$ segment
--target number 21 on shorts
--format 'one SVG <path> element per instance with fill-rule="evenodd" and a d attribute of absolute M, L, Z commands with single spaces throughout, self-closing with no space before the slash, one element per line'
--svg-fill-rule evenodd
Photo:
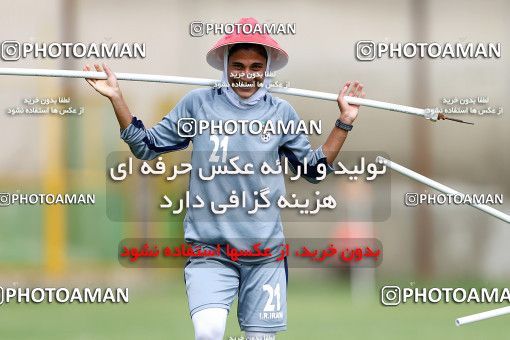
<path fill-rule="evenodd" d="M 279 312 L 281 308 L 281 300 L 280 287 L 279 282 L 273 290 L 272 286 L 268 284 L 264 284 L 262 288 L 264 291 L 268 293 L 268 299 L 264 308 L 264 312 L 275 312 L 275 306 L 277 312 Z M 276 300 L 276 306 L 273 302 L 274 297 Z"/>
<path fill-rule="evenodd" d="M 275 287 L 265 283 L 262 287 L 263 292 L 267 293 L 268 297 L 266 303 L 264 307 L 263 312 L 259 313 L 260 319 L 264 320 L 275 319 L 283 319 L 283 314 L 281 310 L 281 294 L 280 285 L 278 282 Z"/>

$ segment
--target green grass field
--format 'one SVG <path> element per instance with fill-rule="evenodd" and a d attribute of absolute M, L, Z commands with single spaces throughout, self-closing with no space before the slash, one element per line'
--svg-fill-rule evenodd
<path fill-rule="evenodd" d="M 349 287 L 332 277 L 317 276 L 317 269 L 302 271 L 299 277 L 291 267 L 288 294 L 288 330 L 278 335 L 277 339 L 347 339 L 357 337 L 368 339 L 460 339 L 509 339 L 506 331 L 509 327 L 510 315 L 460 327 L 454 326 L 454 320 L 458 317 L 500 307 L 500 305 L 454 304 L 407 304 L 396 307 L 385 307 L 380 304 L 378 293 L 366 304 L 353 304 Z M 123 339 L 193 339 L 193 330 L 187 304 L 182 269 L 161 269 L 162 275 L 149 275 L 143 286 L 137 286 L 140 276 L 138 272 L 133 272 L 133 281 L 129 280 L 130 300 L 128 304 L 109 305 L 89 304 L 9 304 L 0 306 L 0 339 Z M 92 271 L 86 280 L 76 279 L 81 286 L 95 287 L 103 281 L 101 271 L 120 268 L 117 259 L 117 246 L 121 238 L 140 234 L 137 229 L 130 230 L 137 224 L 123 225 L 109 221 L 103 213 L 97 213 L 97 207 L 86 207 L 70 211 L 68 234 L 68 265 L 65 275 L 68 279 L 81 265 Z M 43 268 L 43 229 L 40 223 L 42 217 L 40 210 L 32 207 L 28 210 L 13 207 L 0 211 L 0 220 L 3 226 L 0 231 L 0 256 L 2 260 L 1 273 L 4 280 L 17 277 L 16 273 L 37 279 Z M 475 287 L 479 286 L 494 287 L 494 283 L 470 282 L 457 278 L 455 282 L 431 282 L 436 287 Z M 237 322 L 235 303 L 229 316 L 225 338 L 242 335 Z M 151 226 L 151 233 L 169 237 L 176 237 L 177 231 L 182 232 L 179 225 L 161 225 L 158 230 Z M 98 262 L 105 265 L 96 272 L 93 268 Z M 381 285 L 396 283 L 393 279 L 389 283 L 377 282 Z M 129 274 L 137 269 L 127 269 Z M 9 281 L 0 284 L 9 285 Z"/>
<path fill-rule="evenodd" d="M 510 318 L 505 316 L 460 327 L 454 325 L 454 318 L 496 307 L 471 304 L 437 304 L 408 304 L 396 307 L 384 307 L 377 301 L 361 306 L 352 304 L 349 290 L 340 283 L 330 279 L 310 280 L 299 280 L 291 277 L 288 294 L 288 331 L 279 334 L 278 339 L 346 339 L 350 338 L 395 339 L 508 339 L 506 332 Z M 174 277 L 163 284 L 157 282 L 152 290 L 130 288 L 130 302 L 126 304 L 110 305 L 77 304 L 25 305 L 11 304 L 0 306 L 0 339 L 193 339 L 192 323 L 189 314 L 183 281 Z M 236 314 L 237 308 L 235 304 L 230 312 L 225 338 L 242 335 L 238 326 Z"/>

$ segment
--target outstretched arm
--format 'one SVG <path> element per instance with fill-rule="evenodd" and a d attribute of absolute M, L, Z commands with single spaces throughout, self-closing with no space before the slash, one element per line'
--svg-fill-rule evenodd
<path fill-rule="evenodd" d="M 114 109 L 116 117 L 122 130 L 126 129 L 132 121 L 133 117 L 124 99 L 115 75 L 105 63 L 102 68 L 98 63 L 94 65 L 96 71 L 106 73 L 108 77 L 107 79 L 94 79 L 86 78 L 86 81 L 98 92 L 109 99 Z M 92 71 L 91 67 L 85 65 L 83 69 L 85 71 Z"/>
<path fill-rule="evenodd" d="M 190 118 L 193 100 L 189 95 L 185 96 L 170 113 L 165 116 L 160 122 L 151 128 L 146 129 L 142 121 L 132 115 L 123 97 L 115 75 L 104 63 L 102 68 L 99 64 L 94 65 L 96 71 L 107 73 L 108 79 L 86 79 L 89 84 L 98 92 L 111 100 L 121 131 L 120 137 L 127 143 L 135 156 L 140 159 L 149 160 L 154 158 L 163 153 L 174 151 L 186 148 L 192 139 L 181 136 L 178 132 L 178 122 L 180 118 Z M 87 65 L 82 69 L 89 72 L 92 68 Z"/>
<path fill-rule="evenodd" d="M 352 82 L 348 81 L 344 86 L 340 92 L 337 101 L 340 111 L 340 115 L 339 119 L 346 124 L 352 125 L 357 116 L 359 108 L 359 105 L 354 105 L 347 103 L 343 97 L 348 93 L 350 87 L 351 87 L 350 96 L 364 98 L 366 94 L 362 91 L 364 86 L 357 81 L 351 86 Z M 323 146 L 323 151 L 327 158 L 327 163 L 332 164 L 336 158 L 346 139 L 348 134 L 348 132 L 335 126 L 332 130 Z"/>

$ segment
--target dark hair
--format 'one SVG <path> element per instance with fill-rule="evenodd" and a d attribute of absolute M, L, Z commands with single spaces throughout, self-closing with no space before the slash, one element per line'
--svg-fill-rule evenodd
<path fill-rule="evenodd" d="M 234 44 L 229 50 L 228 55 L 228 59 L 234 53 L 239 50 L 247 49 L 248 50 L 252 50 L 256 52 L 262 56 L 267 60 L 268 56 L 267 57 L 267 52 L 264 46 L 258 44 L 248 43 L 237 43 L 239 44 Z"/>

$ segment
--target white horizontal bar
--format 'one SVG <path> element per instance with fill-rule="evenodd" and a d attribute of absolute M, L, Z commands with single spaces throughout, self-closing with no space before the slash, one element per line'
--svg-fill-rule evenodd
<path fill-rule="evenodd" d="M 366 106 L 376 108 L 393 111 L 416 115 L 420 116 L 424 116 L 426 110 L 418 108 L 400 105 L 357 97 L 345 96 L 345 100 L 350 104 Z M 291 88 L 271 88 L 271 92 L 290 95 L 335 101 L 337 100 L 338 96 L 337 94 L 327 93 L 315 91 Z"/>
<path fill-rule="evenodd" d="M 105 72 L 87 71 L 61 70 L 39 69 L 11 68 L 0 68 L 0 75 L 33 76 L 58 77 L 78 78 L 107 79 Z M 152 82 L 168 83 L 192 85 L 205 86 L 213 86 L 219 82 L 213 79 L 186 77 L 127 73 L 115 73 L 117 79 L 122 80 Z M 350 104 L 359 105 L 381 109 L 400 112 L 423 117 L 433 121 L 437 121 L 437 114 L 430 114 L 424 109 L 361 98 L 348 96 L 344 96 L 345 100 Z M 297 96 L 333 101 L 335 101 L 339 98 L 337 94 L 293 88 L 285 88 L 271 87 L 270 91 L 276 93 Z"/>
<path fill-rule="evenodd" d="M 0 75 L 36 76 L 55 77 L 78 78 L 107 79 L 107 75 L 103 72 L 89 71 L 61 70 L 39 69 L 6 68 L 0 68 Z M 169 83 L 193 85 L 208 86 L 212 86 L 218 82 L 217 80 L 201 78 L 197 78 L 173 76 L 143 74 L 127 73 L 115 73 L 118 80 L 153 82 Z"/>
<path fill-rule="evenodd" d="M 471 315 L 459 318 L 455 320 L 455 324 L 458 326 L 483 320 L 491 318 L 508 314 L 510 314 L 510 306 L 500 308 L 484 312 Z"/>
<path fill-rule="evenodd" d="M 444 193 L 449 194 L 465 196 L 465 194 L 459 192 L 449 187 L 420 174 L 389 160 L 388 160 L 381 156 L 376 157 L 376 162 L 383 164 L 400 173 L 408 177 L 437 190 Z M 470 205 L 509 224 L 510 222 L 510 215 L 504 213 L 485 204 L 480 204 L 472 203 Z"/>

